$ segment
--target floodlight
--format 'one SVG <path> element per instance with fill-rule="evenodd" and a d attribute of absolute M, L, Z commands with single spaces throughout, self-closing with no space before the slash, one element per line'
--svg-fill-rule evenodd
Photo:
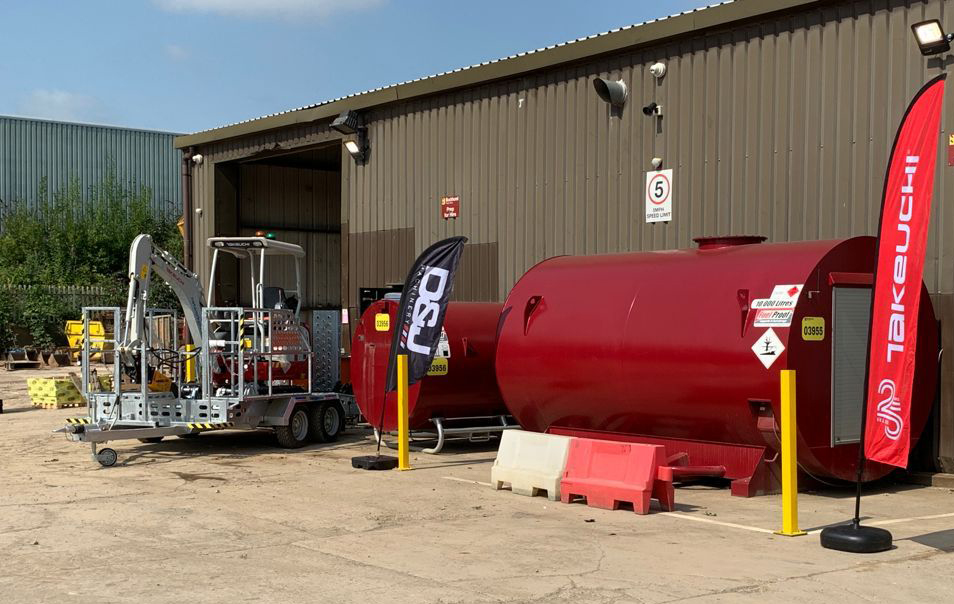
<path fill-rule="evenodd" d="M 939 20 L 935 19 L 914 23 L 912 29 L 921 54 L 925 56 L 929 56 L 950 51 L 951 49 L 951 43 L 954 38 L 954 34 L 945 34 L 943 29 Z"/>

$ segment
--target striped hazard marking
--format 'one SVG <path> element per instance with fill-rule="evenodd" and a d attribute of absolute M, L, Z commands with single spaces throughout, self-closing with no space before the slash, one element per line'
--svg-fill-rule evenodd
<path fill-rule="evenodd" d="M 72 425 L 87 424 L 92 424 L 91 419 L 87 417 L 88 418 L 67 418 L 66 421 L 67 423 Z"/>
<path fill-rule="evenodd" d="M 227 429 L 235 425 L 231 422 L 224 423 L 188 423 L 187 426 L 192 430 L 203 431 Z"/>

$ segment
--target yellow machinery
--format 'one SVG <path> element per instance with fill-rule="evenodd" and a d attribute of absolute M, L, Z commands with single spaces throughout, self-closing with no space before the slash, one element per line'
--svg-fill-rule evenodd
<path fill-rule="evenodd" d="M 100 321 L 89 321 L 90 341 L 90 350 L 91 348 L 90 360 L 95 361 L 100 361 L 102 356 L 102 350 L 112 350 L 112 344 L 107 345 L 106 340 L 112 339 L 110 335 L 108 339 L 103 323 Z M 83 345 L 83 341 L 85 336 L 83 328 L 83 321 L 79 320 L 67 320 L 65 328 L 65 332 L 68 343 L 73 359 L 79 359 Z"/>

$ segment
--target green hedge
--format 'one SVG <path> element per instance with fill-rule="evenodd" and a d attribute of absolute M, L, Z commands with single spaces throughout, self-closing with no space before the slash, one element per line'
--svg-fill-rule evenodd
<path fill-rule="evenodd" d="M 110 175 L 101 182 L 85 191 L 75 181 L 49 195 L 45 181 L 41 182 L 39 198 L 31 204 L 19 201 L 3 205 L 0 233 L 0 284 L 17 285 L 93 285 L 107 288 L 106 302 L 110 305 L 125 305 L 129 245 L 139 233 L 151 233 L 156 244 L 181 258 L 182 241 L 174 220 L 153 210 L 151 188 L 125 185 Z M 79 318 L 79 310 L 57 296 L 43 291 L 22 295 L 10 292 L 0 292 L 0 348 L 29 344 L 45 349 L 65 343 L 63 331 L 65 320 Z M 151 306 L 176 307 L 175 297 L 161 281 L 156 279 Z M 15 337 L 18 332 L 28 334 L 32 342 Z"/>

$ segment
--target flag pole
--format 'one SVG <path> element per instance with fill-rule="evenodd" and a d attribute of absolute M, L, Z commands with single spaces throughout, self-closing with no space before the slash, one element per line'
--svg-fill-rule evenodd
<path fill-rule="evenodd" d="M 875 553 L 890 550 L 893 543 L 893 536 L 887 529 L 861 525 L 860 510 L 863 478 L 866 461 L 865 452 L 865 439 L 867 424 L 867 413 L 871 357 L 871 342 L 874 314 L 875 294 L 880 250 L 881 224 L 883 220 L 884 204 L 882 199 L 878 230 L 879 233 L 872 279 L 871 304 L 869 311 L 869 324 L 861 415 L 855 490 L 854 515 L 850 524 L 827 527 L 821 531 L 820 541 L 823 548 L 854 553 Z"/>
<path fill-rule="evenodd" d="M 868 454 L 866 450 L 868 414 L 870 402 L 873 353 L 875 349 L 873 338 L 879 292 L 884 294 L 884 288 L 879 286 L 879 271 L 885 224 L 885 211 L 889 204 L 889 195 L 897 195 L 893 187 L 900 188 L 900 202 L 895 206 L 896 197 L 891 198 L 892 218 L 896 212 L 910 220 L 915 210 L 915 192 L 913 184 L 919 159 L 922 154 L 929 159 L 924 163 L 931 175 L 928 181 L 921 180 L 918 185 L 927 191 L 916 206 L 923 209 L 916 223 L 922 230 L 914 235 L 910 224 L 906 224 L 908 237 L 901 251 L 906 253 L 913 237 L 920 237 L 920 250 L 915 243 L 916 252 L 922 255 L 912 263 L 919 268 L 910 270 L 917 275 L 916 286 L 921 287 L 923 260 L 923 246 L 930 219 L 929 211 L 934 178 L 933 174 L 937 133 L 945 74 L 941 74 L 923 85 L 908 106 L 902 118 L 889 153 L 881 201 L 871 293 L 868 337 L 862 405 L 861 429 L 858 444 L 854 516 L 851 523 L 828 527 L 822 530 L 820 541 L 824 548 L 856 553 L 873 553 L 891 549 L 893 538 L 890 532 L 881 528 L 862 525 L 860 516 L 861 486 Z M 878 355 L 874 372 L 875 378 L 890 384 L 889 397 L 894 397 L 895 379 L 908 381 L 900 385 L 909 387 L 913 377 L 906 374 L 899 378 L 885 378 L 885 364 L 892 361 L 891 350 L 888 346 L 886 360 L 882 358 L 880 348 L 874 353 Z M 893 456 L 885 457 L 883 444 L 876 439 L 872 444 L 875 459 L 891 465 L 902 466 L 907 462 L 899 457 L 907 452 L 907 447 L 892 452 Z M 923 95 L 940 83 L 940 92 L 930 98 L 929 103 L 936 104 L 936 112 L 925 119 L 924 112 L 929 110 L 920 105 Z M 887 267 L 895 283 L 904 282 L 908 273 L 902 267 L 899 278 L 896 258 L 894 271 Z M 897 431 L 893 436 L 886 432 L 888 438 L 895 440 L 901 435 L 908 439 L 899 416 Z M 901 256 L 902 266 L 907 267 L 907 256 Z M 915 295 L 914 310 L 916 314 L 919 296 Z M 914 112 L 921 122 L 909 120 Z M 902 184 L 904 174 L 908 174 L 907 185 Z M 901 345 L 902 354 L 912 354 Z M 917 315 L 912 323 L 917 326 Z M 880 385 L 878 394 L 884 394 Z M 903 296 L 905 283 L 901 283 Z M 905 157 L 905 165 L 899 161 Z M 909 200 L 905 211 L 905 199 Z M 880 415 L 882 403 L 878 407 Z M 929 143 L 933 136 L 934 144 Z M 879 335 L 882 328 L 879 322 Z"/>
<path fill-rule="evenodd" d="M 410 469 L 408 459 L 408 422 L 409 388 L 423 378 L 434 356 L 443 328 L 444 318 L 453 289 L 454 277 L 467 237 L 455 236 L 437 242 L 425 249 L 414 262 L 405 280 L 397 310 L 397 322 L 391 328 L 391 342 L 386 376 L 383 389 L 379 422 L 376 427 L 377 439 L 375 454 L 352 457 L 352 467 L 369 470 Z M 393 391 L 398 392 L 398 415 L 401 459 L 380 454 L 383 437 L 388 394 Z"/>

